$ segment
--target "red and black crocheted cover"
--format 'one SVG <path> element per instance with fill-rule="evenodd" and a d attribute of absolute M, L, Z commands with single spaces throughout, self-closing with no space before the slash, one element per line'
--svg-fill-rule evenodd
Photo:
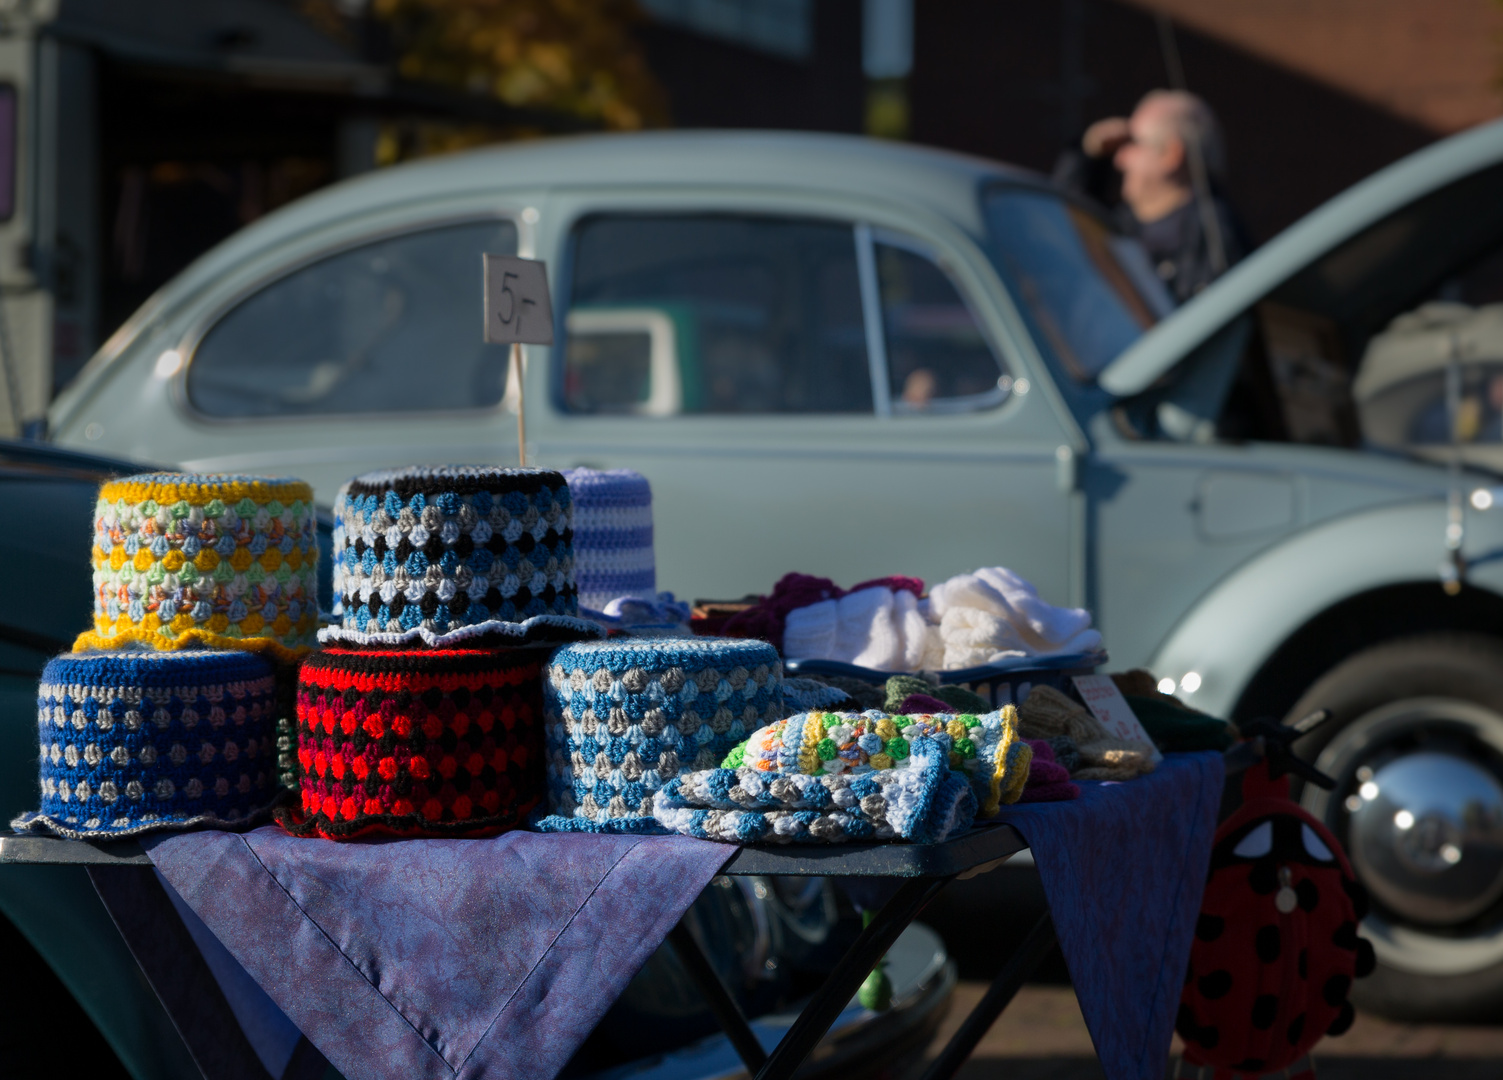
<path fill-rule="evenodd" d="M 372 834 L 441 837 L 489 835 L 519 824 L 544 793 L 541 652 L 532 649 L 387 651 L 329 649 L 309 656 L 299 671 L 296 711 L 301 808 L 279 810 L 276 820 L 293 834 L 341 840 Z"/>

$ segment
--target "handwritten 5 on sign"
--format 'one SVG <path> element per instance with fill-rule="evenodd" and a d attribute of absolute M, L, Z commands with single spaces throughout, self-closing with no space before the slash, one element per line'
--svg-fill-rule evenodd
<path fill-rule="evenodd" d="M 553 317 L 544 262 L 513 257 L 485 254 L 484 259 L 484 341 L 488 343 L 552 345 L 553 341 Z"/>

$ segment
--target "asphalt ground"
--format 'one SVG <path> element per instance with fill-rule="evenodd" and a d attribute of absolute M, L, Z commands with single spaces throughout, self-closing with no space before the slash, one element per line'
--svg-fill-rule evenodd
<path fill-rule="evenodd" d="M 1345 1036 L 1323 1040 L 1313 1053 L 1318 1080 L 1497 1080 L 1503 1076 L 1503 1024 L 1490 1026 L 1414 1025 L 1393 1023 L 1362 1013 Z M 1074 994 L 1069 986 L 1033 984 L 1024 987 L 957 1075 L 964 1080 L 1104 1080 Z M 985 981 L 962 980 L 930 1051 L 936 1053 L 987 989 Z M 1180 1044 L 1176 1036 L 1173 1051 L 1177 1054 Z"/>

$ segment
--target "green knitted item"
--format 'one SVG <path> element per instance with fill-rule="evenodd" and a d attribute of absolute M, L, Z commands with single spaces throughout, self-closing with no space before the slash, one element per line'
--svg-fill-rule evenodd
<path fill-rule="evenodd" d="M 1224 721 L 1181 705 L 1139 695 L 1123 695 L 1129 706 L 1153 741 L 1165 752 L 1186 752 L 1206 750 L 1225 751 L 1235 740 L 1235 731 Z"/>
<path fill-rule="evenodd" d="M 994 706 L 983 697 L 959 685 L 934 686 L 920 677 L 909 675 L 895 675 L 888 679 L 885 687 L 886 697 L 884 712 L 897 713 L 907 697 L 913 694 L 924 694 L 937 699 L 963 713 L 983 714 L 992 711 Z"/>

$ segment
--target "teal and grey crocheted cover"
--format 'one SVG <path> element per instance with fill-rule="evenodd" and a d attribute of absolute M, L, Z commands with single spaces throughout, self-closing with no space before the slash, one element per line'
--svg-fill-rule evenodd
<path fill-rule="evenodd" d="M 547 667 L 544 691 L 550 815 L 535 824 L 546 831 L 665 832 L 653 819 L 653 800 L 662 787 L 684 770 L 713 768 L 750 733 L 783 715 L 782 666 L 775 648 L 761 641 L 696 637 L 628 639 L 574 643 L 556 650 Z"/>
<path fill-rule="evenodd" d="M 344 484 L 334 501 L 333 576 L 336 624 L 319 631 L 320 642 L 348 647 L 417 648 L 485 644 L 524 645 L 599 637 L 600 628 L 578 617 L 570 491 L 561 473 L 549 470 L 467 466 L 416 467 L 367 473 Z"/>

